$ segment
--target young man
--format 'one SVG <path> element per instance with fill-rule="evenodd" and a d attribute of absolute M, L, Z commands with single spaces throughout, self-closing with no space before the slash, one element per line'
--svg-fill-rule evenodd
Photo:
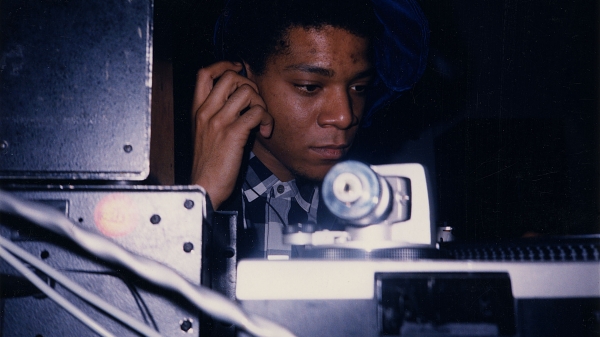
<path fill-rule="evenodd" d="M 251 245 L 249 255 L 273 258 L 286 258 L 292 255 L 291 247 L 283 244 L 281 234 L 287 225 L 312 224 L 327 228 L 332 223 L 323 207 L 319 207 L 319 184 L 331 167 L 343 159 L 351 146 L 363 116 L 372 85 L 376 78 L 374 41 L 381 36 L 383 29 L 371 3 L 363 1 L 325 1 L 319 0 L 243 1 L 231 1 L 225 12 L 216 35 L 225 60 L 199 70 L 193 106 L 195 141 L 192 182 L 205 188 L 215 209 L 225 208 L 240 210 L 243 227 L 250 236 L 242 239 Z M 414 6 L 412 0 L 393 4 L 402 7 Z"/>

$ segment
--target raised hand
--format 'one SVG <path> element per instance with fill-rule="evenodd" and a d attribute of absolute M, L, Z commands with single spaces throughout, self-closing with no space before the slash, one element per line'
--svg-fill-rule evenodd
<path fill-rule="evenodd" d="M 198 72 L 192 110 L 194 149 L 194 155 L 192 173 L 192 183 L 204 187 L 209 195 L 215 210 L 231 195 L 239 172 L 245 145 L 253 129 L 259 126 L 259 131 L 262 136 L 267 138 L 271 135 L 273 127 L 273 118 L 267 113 L 265 104 L 259 93 L 258 87 L 249 79 L 238 74 L 242 69 L 242 64 L 223 61 L 202 69 Z"/>

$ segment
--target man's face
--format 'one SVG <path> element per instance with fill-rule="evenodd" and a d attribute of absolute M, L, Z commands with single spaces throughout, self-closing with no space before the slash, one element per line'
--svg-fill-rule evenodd
<path fill-rule="evenodd" d="M 249 71 L 249 76 L 258 86 L 260 93 L 266 104 L 268 113 L 272 115 L 274 122 L 273 135 L 268 139 L 258 135 L 253 150 L 258 157 L 280 180 L 285 181 L 300 177 L 316 180 L 322 180 L 329 169 L 345 155 L 351 146 L 364 110 L 365 90 L 371 79 L 372 69 L 368 56 L 368 41 L 339 28 L 325 26 L 319 29 L 308 29 L 297 27 L 289 29 L 287 49 L 269 58 L 264 73 L 258 76 Z"/>

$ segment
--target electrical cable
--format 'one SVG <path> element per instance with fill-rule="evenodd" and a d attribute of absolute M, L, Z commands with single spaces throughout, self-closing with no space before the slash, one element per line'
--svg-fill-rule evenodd
<path fill-rule="evenodd" d="M 155 330 L 159 331 L 158 326 L 152 314 L 141 295 L 137 289 L 134 284 L 123 279 L 121 279 L 127 287 L 131 293 L 135 300 L 136 304 L 140 310 L 140 311 L 143 316 L 144 321 L 147 323 L 151 323 Z"/>
<path fill-rule="evenodd" d="M 147 325 L 149 323 L 148 318 L 146 312 L 142 306 L 141 301 L 140 303 L 140 298 L 138 298 L 134 292 L 134 289 L 132 285 L 128 283 L 125 283 L 126 286 L 130 292 L 142 316 L 143 320 Z"/>
<path fill-rule="evenodd" d="M 78 227 L 74 224 L 59 211 L 42 204 L 21 200 L 5 192 L 0 191 L 0 210 L 21 216 L 45 228 L 69 238 L 89 252 L 109 262 L 116 263 L 129 269 L 139 276 L 164 288 L 169 289 L 182 295 L 200 309 L 220 320 L 237 326 L 256 336 L 277 337 L 294 336 L 290 331 L 275 323 L 257 316 L 246 313 L 241 307 L 224 296 L 207 288 L 194 285 L 174 270 L 153 260 L 132 254 L 122 247 L 103 237 L 86 231 Z"/>
<path fill-rule="evenodd" d="M 113 277 L 123 282 L 123 283 L 127 288 L 130 292 L 139 310 L 143 320 L 146 325 L 152 324 L 154 330 L 160 333 L 159 329 L 156 322 L 153 317 L 149 309 L 141 295 L 138 291 L 134 284 L 125 279 L 126 278 L 119 273 L 108 271 L 96 271 L 73 269 L 65 269 L 62 271 L 72 273 L 93 274 Z"/>
<path fill-rule="evenodd" d="M 113 337 L 114 335 L 105 329 L 70 302 L 49 286 L 30 270 L 20 261 L 5 249 L 0 246 L 0 257 L 10 264 L 14 268 L 18 271 L 39 289 L 43 292 L 50 298 L 79 320 L 93 331 L 102 336 Z"/>
<path fill-rule="evenodd" d="M 268 206 L 272 209 L 280 220 L 282 225 L 285 227 L 289 226 L 288 225 L 286 222 L 275 207 L 271 205 L 271 204 L 267 199 L 265 196 L 265 201 Z M 246 178 L 244 181 L 256 195 L 260 197 L 261 196 L 250 184 Z"/>
<path fill-rule="evenodd" d="M 118 308 L 115 307 L 89 291 L 40 260 L 23 249 L 0 235 L 0 246 L 44 273 L 73 293 L 87 302 L 98 308 L 142 334 L 146 336 L 155 337 L 160 337 L 160 334 L 150 328 L 132 317 Z"/>

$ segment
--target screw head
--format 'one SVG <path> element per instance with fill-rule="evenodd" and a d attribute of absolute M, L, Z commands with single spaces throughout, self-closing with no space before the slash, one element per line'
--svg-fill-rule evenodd
<path fill-rule="evenodd" d="M 184 319 L 184 320 L 180 322 L 180 327 L 182 331 L 187 332 L 191 329 L 193 325 L 191 321 L 188 319 Z"/>
<path fill-rule="evenodd" d="M 160 223 L 161 219 L 161 217 L 157 214 L 155 214 L 151 216 L 150 221 L 151 223 L 155 225 Z"/>
<path fill-rule="evenodd" d="M 187 243 L 184 243 L 183 248 L 184 252 L 189 253 L 194 249 L 194 247 L 193 243 L 189 242 L 185 242 Z"/>
<path fill-rule="evenodd" d="M 132 145 L 128 144 L 126 144 L 125 146 L 124 144 L 123 150 L 127 153 L 128 153 L 132 152 L 133 148 Z"/>
<path fill-rule="evenodd" d="M 192 209 L 194 206 L 194 201 L 192 200 L 187 199 L 184 203 L 184 207 L 187 209 Z"/>
<path fill-rule="evenodd" d="M 50 254 L 47 250 L 43 250 L 40 254 L 40 258 L 44 260 L 48 258 L 49 258 Z"/>

